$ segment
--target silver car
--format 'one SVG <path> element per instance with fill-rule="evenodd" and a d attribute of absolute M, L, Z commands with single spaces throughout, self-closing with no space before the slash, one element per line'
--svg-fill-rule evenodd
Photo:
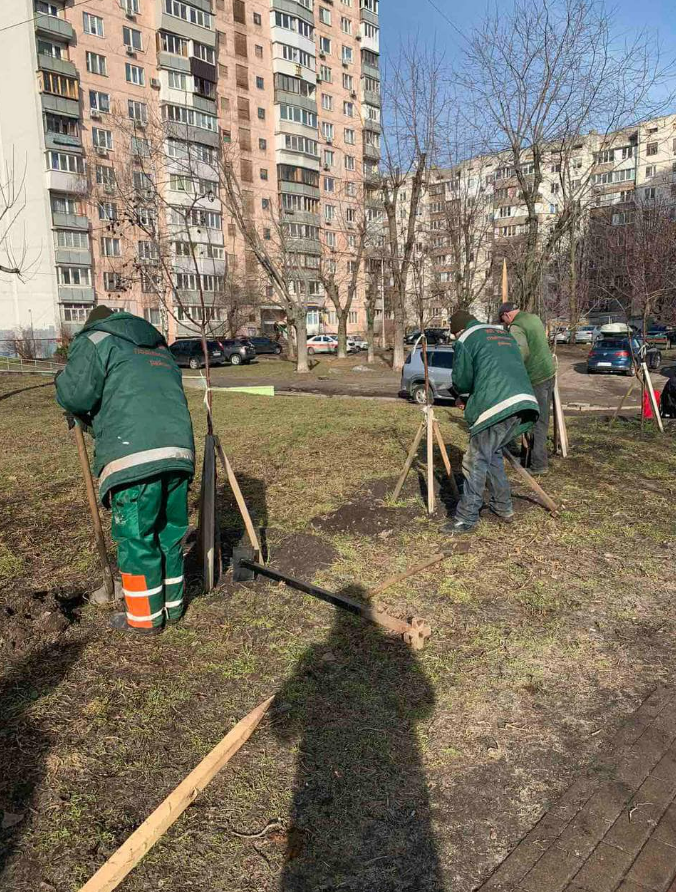
<path fill-rule="evenodd" d="M 455 395 L 451 394 L 452 380 L 452 369 L 454 353 L 454 347 L 449 345 L 435 345 L 428 348 L 427 354 L 430 391 L 430 398 L 432 402 L 436 399 L 453 399 Z M 425 404 L 425 377 L 422 353 L 421 348 L 417 348 L 407 356 L 402 372 L 401 391 L 406 393 L 408 397 L 420 404 Z"/>

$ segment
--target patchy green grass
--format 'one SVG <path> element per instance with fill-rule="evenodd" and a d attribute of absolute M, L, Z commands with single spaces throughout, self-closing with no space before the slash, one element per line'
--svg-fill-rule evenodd
<path fill-rule="evenodd" d="M 570 424 L 571 458 L 556 462 L 542 484 L 562 508 L 552 519 L 515 485 L 517 522 L 509 527 L 492 519 L 481 523 L 467 555 L 458 555 L 388 589 L 377 599 L 396 616 L 422 615 L 434 629 L 427 649 L 415 654 L 378 631 L 303 595 L 263 581 L 235 586 L 228 577 L 214 594 L 194 597 L 184 622 L 153 641 L 137 641 L 108 632 L 107 611 L 82 605 L 78 598 L 98 583 L 96 557 L 75 446 L 54 402 L 52 389 L 29 377 L 2 376 L 0 390 L 5 423 L 0 434 L 0 652 L 8 660 L 0 685 L 0 808 L 26 817 L 0 837 L 7 850 L 0 858 L 0 890 L 29 892 L 45 886 L 74 892 L 232 726 L 268 694 L 278 693 L 275 713 L 125 881 L 125 890 L 268 892 L 307 888 L 389 892 L 410 879 L 413 888 L 468 892 L 523 833 L 647 691 L 676 670 L 673 563 L 675 451 L 671 432 L 664 438 L 633 426 L 578 418 Z M 303 577 L 365 598 L 374 586 L 447 544 L 436 519 L 428 520 L 413 472 L 398 503 L 388 498 L 420 419 L 417 408 L 404 404 L 218 394 L 214 396 L 215 424 L 258 524 L 267 528 L 272 561 L 294 562 Z M 455 468 L 468 439 L 459 412 L 442 408 L 438 413 Z M 205 433 L 201 393 L 189 391 L 199 450 Z M 59 601 L 77 621 L 64 632 L 49 625 L 52 609 Z M 241 527 L 228 491 L 223 496 L 222 526 L 232 532 Z M 197 483 L 190 496 L 195 519 Z"/>

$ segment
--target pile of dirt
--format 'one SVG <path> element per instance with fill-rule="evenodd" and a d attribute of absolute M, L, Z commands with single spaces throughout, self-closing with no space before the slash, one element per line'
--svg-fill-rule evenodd
<path fill-rule="evenodd" d="M 288 537 L 272 549 L 271 562 L 275 569 L 292 576 L 311 579 L 316 573 L 329 567 L 337 559 L 337 554 L 332 545 L 319 536 L 308 533 L 298 533 Z"/>
<path fill-rule="evenodd" d="M 58 639 L 69 626 L 71 621 L 71 604 L 58 599 L 53 593 L 42 591 L 30 593 L 13 593 L 11 597 L 0 601 L 0 659 L 10 659 L 49 645 Z"/>

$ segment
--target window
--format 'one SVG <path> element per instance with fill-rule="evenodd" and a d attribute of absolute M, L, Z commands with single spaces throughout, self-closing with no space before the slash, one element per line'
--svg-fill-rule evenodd
<path fill-rule="evenodd" d="M 328 66 L 324 65 L 320 65 L 320 79 L 327 83 L 332 83 L 332 69 Z"/>
<path fill-rule="evenodd" d="M 98 207 L 98 215 L 100 220 L 107 221 L 113 221 L 117 219 L 117 207 L 115 203 L 109 202 L 99 202 Z"/>
<path fill-rule="evenodd" d="M 354 90 L 353 81 L 354 81 L 353 76 L 345 73 L 343 73 L 343 88 L 350 91 Z"/>
<path fill-rule="evenodd" d="M 332 167 L 334 163 L 335 157 L 335 153 L 331 150 L 325 149 L 323 155 L 323 162 L 325 166 Z"/>
<path fill-rule="evenodd" d="M 48 56 L 59 59 L 65 58 L 67 54 L 65 45 L 58 44 L 48 41 L 42 39 L 38 39 L 37 44 L 37 48 L 38 54 Z"/>
<path fill-rule="evenodd" d="M 119 238 L 103 237 L 101 240 L 101 252 L 103 256 L 110 257 L 117 257 L 121 256 L 121 243 Z"/>
<path fill-rule="evenodd" d="M 75 79 L 55 74 L 48 71 L 42 71 L 40 74 L 43 92 L 77 100 L 79 95 L 78 90 L 78 84 Z"/>
<path fill-rule="evenodd" d="M 649 178 L 655 176 L 657 170 L 656 165 L 647 165 L 645 174 L 647 178 Z"/>
<path fill-rule="evenodd" d="M 261 206 L 263 210 L 269 210 L 270 206 L 270 199 L 266 198 L 262 198 L 261 202 Z"/>
<path fill-rule="evenodd" d="M 84 168 L 81 156 L 61 152 L 51 151 L 48 155 L 49 168 L 52 170 L 61 171 L 78 174 L 83 173 Z"/>
<path fill-rule="evenodd" d="M 351 197 L 357 197 L 357 183 L 350 181 L 345 184 L 345 190 L 346 196 Z"/>
<path fill-rule="evenodd" d="M 186 176 L 175 174 L 170 174 L 169 181 L 169 187 L 171 191 L 192 192 L 194 184 L 190 178 Z"/>
<path fill-rule="evenodd" d="M 334 205 L 326 204 L 324 207 L 324 218 L 327 223 L 333 222 L 335 220 L 336 212 L 336 208 Z"/>
<path fill-rule="evenodd" d="M 103 76 L 107 76 L 107 70 L 106 57 L 97 53 L 87 52 L 86 55 L 86 67 L 88 72 Z"/>
<path fill-rule="evenodd" d="M 325 241 L 327 246 L 331 248 L 335 248 L 336 244 L 336 233 L 331 231 L 325 233 Z"/>
<path fill-rule="evenodd" d="M 143 102 L 128 100 L 128 115 L 130 119 L 138 123 L 144 124 L 147 123 L 147 105 Z"/>
<path fill-rule="evenodd" d="M 310 54 L 295 47 L 284 44 L 277 44 L 281 47 L 282 53 L 282 57 L 287 61 L 291 61 L 313 70 L 315 69 L 315 58 Z"/>
<path fill-rule="evenodd" d="M 63 322 L 78 323 L 84 323 L 92 309 L 91 304 L 74 304 L 71 303 L 62 305 Z"/>
<path fill-rule="evenodd" d="M 343 113 L 345 116 L 352 117 L 354 116 L 354 103 L 347 101 L 343 101 Z"/>
<path fill-rule="evenodd" d="M 91 287 L 91 270 L 89 267 L 67 266 L 57 266 L 57 280 L 60 285 L 75 287 Z"/>
<path fill-rule="evenodd" d="M 342 61 L 345 65 L 353 62 L 353 52 L 352 48 L 344 45 L 342 47 Z"/>
<path fill-rule="evenodd" d="M 335 192 L 335 180 L 333 177 L 325 176 L 323 179 L 323 187 L 326 192 Z"/>
<path fill-rule="evenodd" d="M 329 94 L 324 94 L 323 92 L 321 99 L 321 104 L 323 109 L 329 111 L 333 111 L 333 97 Z"/>
<path fill-rule="evenodd" d="M 125 71 L 126 81 L 129 83 L 140 86 L 145 86 L 145 72 L 143 68 L 126 62 L 125 67 Z"/>
<path fill-rule="evenodd" d="M 356 220 L 356 212 L 354 208 L 348 207 L 346 210 L 346 222 L 350 223 L 354 223 Z"/>
<path fill-rule="evenodd" d="M 103 186 L 110 187 L 114 186 L 115 180 L 113 168 L 108 166 L 96 165 L 95 175 L 96 183 Z"/>
<path fill-rule="evenodd" d="M 345 169 L 349 171 L 353 171 L 356 169 L 355 164 L 355 159 L 353 156 L 345 155 L 344 160 Z"/>
<path fill-rule="evenodd" d="M 292 31 L 309 39 L 313 39 L 314 33 L 314 29 L 312 25 L 299 18 L 283 12 L 275 11 L 275 26 L 283 29 Z"/>
<path fill-rule="evenodd" d="M 262 24 L 262 18 L 260 14 L 255 12 L 253 14 L 253 21 L 254 25 L 259 26 L 263 25 Z"/>
<path fill-rule="evenodd" d="M 103 20 L 101 17 L 85 12 L 83 14 L 83 29 L 85 33 L 103 38 L 104 36 L 104 25 Z"/>
<path fill-rule="evenodd" d="M 310 97 L 314 97 L 315 86 L 302 79 L 279 73 L 274 74 L 274 83 L 276 88 L 283 91 L 293 93 Z"/>
<path fill-rule="evenodd" d="M 113 137 L 111 131 L 94 127 L 92 130 L 92 141 L 94 146 L 106 150 L 113 150 Z"/>
<path fill-rule="evenodd" d="M 260 171 L 260 179 L 263 180 L 268 180 L 268 170 L 265 168 L 261 168 Z"/>
<path fill-rule="evenodd" d="M 646 144 L 646 152 L 647 156 L 653 156 L 658 154 L 658 142 L 651 142 Z"/>
<path fill-rule="evenodd" d="M 346 17 L 342 16 L 341 19 L 341 31 L 346 34 L 352 35 L 352 21 Z"/>
<path fill-rule="evenodd" d="M 319 40 L 319 45 L 320 53 L 329 54 L 331 53 L 331 40 L 327 37 L 321 36 Z"/>
<path fill-rule="evenodd" d="M 53 213 L 73 215 L 78 215 L 82 212 L 78 201 L 68 196 L 53 194 L 51 198 L 51 209 Z"/>
<path fill-rule="evenodd" d="M 303 124 L 308 127 L 317 128 L 317 114 L 302 108 L 284 103 L 280 103 L 279 106 L 281 119 Z"/>
<path fill-rule="evenodd" d="M 549 213 L 552 214 L 557 214 L 558 212 L 558 205 L 556 204 L 551 204 L 550 202 L 549 207 Z"/>
<path fill-rule="evenodd" d="M 259 89 L 264 89 L 265 84 L 264 83 L 264 78 L 260 76 L 256 76 L 256 87 Z"/>
<path fill-rule="evenodd" d="M 153 242 L 145 240 L 140 240 L 137 244 L 137 250 L 138 258 L 141 260 L 149 261 L 157 259 L 159 256 L 158 246 Z"/>
<path fill-rule="evenodd" d="M 179 18 L 196 25 L 209 29 L 213 29 L 213 17 L 210 13 L 184 2 L 180 0 L 164 0 L 164 8 L 167 14 Z"/>
<path fill-rule="evenodd" d="M 211 65 L 215 65 L 215 51 L 212 47 L 193 41 L 193 56 Z"/>
<path fill-rule="evenodd" d="M 85 232 L 66 230 L 57 230 L 54 232 L 55 242 L 55 247 L 79 251 L 85 251 L 89 249 L 89 235 Z"/>
<path fill-rule="evenodd" d="M 649 201 L 655 199 L 656 195 L 656 191 L 655 187 L 644 188 L 644 199 Z"/>
<path fill-rule="evenodd" d="M 204 97 L 215 100 L 216 98 L 216 85 L 211 81 L 194 75 L 194 89 L 197 94 Z"/>
<path fill-rule="evenodd" d="M 187 39 L 171 34 L 160 32 L 160 50 L 164 52 L 184 57 L 188 57 L 189 42 Z"/>
<path fill-rule="evenodd" d="M 123 42 L 126 47 L 134 51 L 142 51 L 142 34 L 140 30 L 134 29 L 127 26 L 123 26 Z"/>
<path fill-rule="evenodd" d="M 265 120 L 266 114 L 265 109 L 262 107 L 258 107 L 257 110 L 257 116 L 259 120 Z"/>
<path fill-rule="evenodd" d="M 334 137 L 334 125 L 327 122 L 322 122 L 321 129 L 322 127 L 322 135 L 327 141 L 330 140 L 332 141 Z"/>
<path fill-rule="evenodd" d="M 169 70 L 168 73 L 168 82 L 169 88 L 186 91 L 187 87 L 187 78 L 185 73 Z"/>
<path fill-rule="evenodd" d="M 150 308 L 146 307 L 148 308 L 144 308 L 144 319 L 154 326 L 158 328 L 161 323 L 160 311 L 159 308 Z"/>
<path fill-rule="evenodd" d="M 285 134 L 285 149 L 288 151 L 301 152 L 316 157 L 319 155 L 318 142 L 307 137 L 289 134 Z"/>
<path fill-rule="evenodd" d="M 331 25 L 331 11 L 325 7 L 320 6 L 319 11 L 319 20 L 321 24 Z"/>
<path fill-rule="evenodd" d="M 124 0 L 121 4 L 124 8 L 125 12 L 131 15 L 138 15 L 140 11 L 140 7 L 139 0 Z"/>
<path fill-rule="evenodd" d="M 117 292 L 125 290 L 124 281 L 122 276 L 119 272 L 104 271 L 103 276 L 104 290 L 108 292 Z"/>
<path fill-rule="evenodd" d="M 255 45 L 255 56 L 262 59 L 263 57 L 263 47 L 259 45 Z"/>
<path fill-rule="evenodd" d="M 60 7 L 56 4 L 51 2 L 47 2 L 47 0 L 36 0 L 35 5 L 35 11 L 40 14 L 48 15 L 54 17 L 58 17 Z"/>
<path fill-rule="evenodd" d="M 267 140 L 264 138 L 259 138 L 258 142 L 259 146 L 259 150 L 264 151 L 267 149 Z"/>
<path fill-rule="evenodd" d="M 232 7 L 233 5 L 233 16 L 235 23 L 246 24 L 245 3 L 241 0 L 233 0 Z"/>
<path fill-rule="evenodd" d="M 354 129 L 346 128 L 344 131 L 344 140 L 346 144 L 350 145 L 354 145 L 356 140 L 355 139 L 355 133 Z"/>
<path fill-rule="evenodd" d="M 163 113 L 166 120 L 185 124 L 213 132 L 217 132 L 217 118 L 213 116 L 192 108 L 170 104 L 163 106 Z"/>
<path fill-rule="evenodd" d="M 46 112 L 45 115 L 45 124 L 46 132 L 70 136 L 74 138 L 79 138 L 79 123 L 77 119 Z"/>

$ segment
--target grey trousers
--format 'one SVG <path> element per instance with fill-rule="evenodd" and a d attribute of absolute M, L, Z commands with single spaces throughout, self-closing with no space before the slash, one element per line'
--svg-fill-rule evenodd
<path fill-rule="evenodd" d="M 540 416 L 531 432 L 532 440 L 531 470 L 546 470 L 548 466 L 548 457 L 547 444 L 551 403 L 555 379 L 553 377 L 533 387 L 534 393 L 539 404 Z"/>

